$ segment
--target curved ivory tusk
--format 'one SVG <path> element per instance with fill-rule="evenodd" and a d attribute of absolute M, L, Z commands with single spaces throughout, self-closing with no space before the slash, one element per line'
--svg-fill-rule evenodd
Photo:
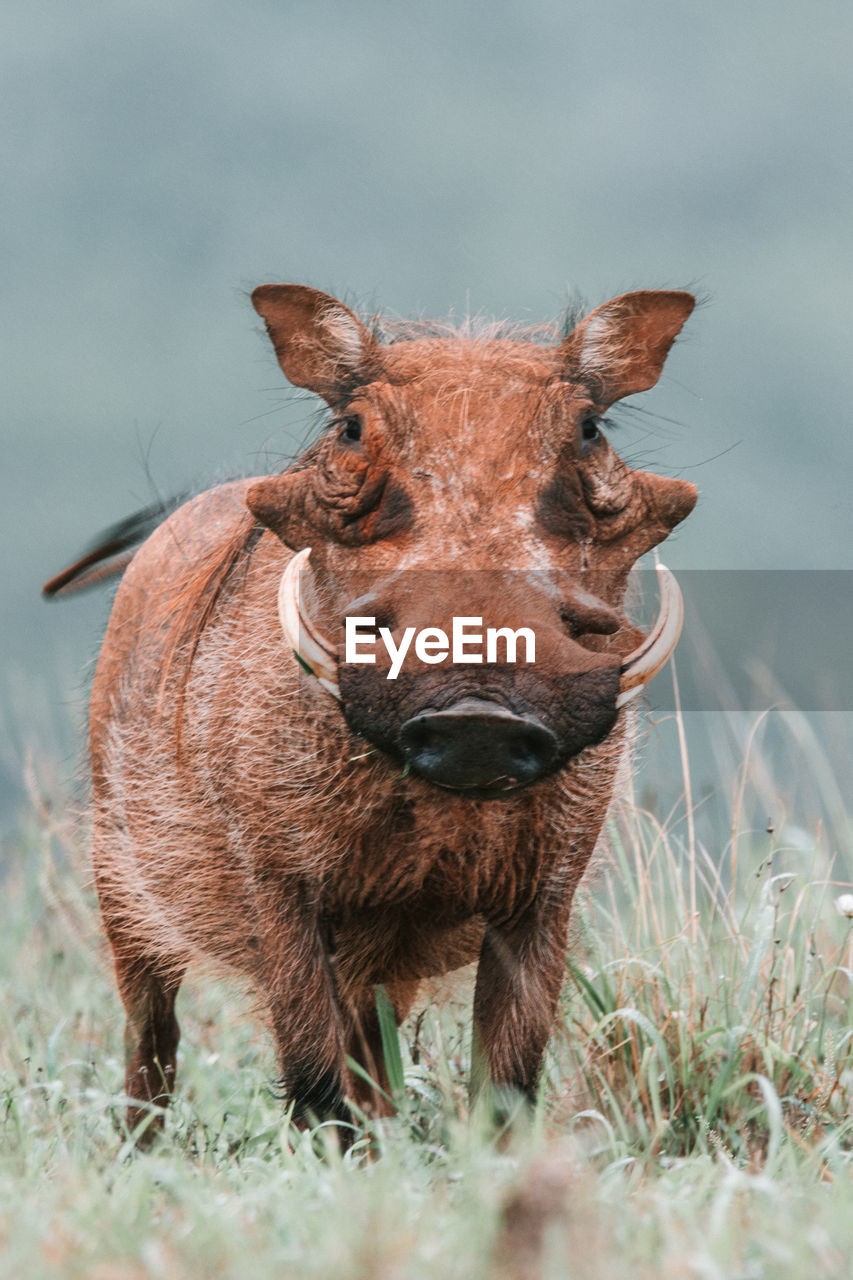
<path fill-rule="evenodd" d="M 684 614 L 682 595 L 675 577 L 667 567 L 659 563 L 656 567 L 659 577 L 660 608 L 656 623 L 642 644 L 624 659 L 620 668 L 620 692 L 616 701 L 617 709 L 638 694 L 664 666 L 674 651 L 681 633 Z"/>
<path fill-rule="evenodd" d="M 338 660 L 335 648 L 313 624 L 302 608 L 299 587 L 299 574 L 306 567 L 312 548 L 306 548 L 293 556 L 282 575 L 278 595 L 278 607 L 280 623 L 286 640 L 300 666 L 309 674 L 313 675 L 328 693 L 340 700 L 341 696 L 338 681 Z"/>

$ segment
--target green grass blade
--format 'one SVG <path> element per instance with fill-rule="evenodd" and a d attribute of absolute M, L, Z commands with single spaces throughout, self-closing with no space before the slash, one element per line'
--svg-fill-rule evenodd
<path fill-rule="evenodd" d="M 375 990 L 375 998 L 385 1066 L 387 1072 L 391 1094 L 396 1104 L 401 1105 L 405 1097 L 405 1080 L 399 1035 L 394 1007 L 383 985 L 376 985 Z"/>

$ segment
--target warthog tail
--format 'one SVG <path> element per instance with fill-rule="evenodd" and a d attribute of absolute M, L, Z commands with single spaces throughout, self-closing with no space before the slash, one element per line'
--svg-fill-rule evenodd
<path fill-rule="evenodd" d="M 123 573 L 133 557 L 138 546 L 175 510 L 182 504 L 186 496 L 182 494 L 169 499 L 161 500 L 146 507 L 108 527 L 99 534 L 76 561 L 46 582 L 42 589 L 43 596 L 48 599 L 81 591 L 98 585 L 107 579 Z"/>

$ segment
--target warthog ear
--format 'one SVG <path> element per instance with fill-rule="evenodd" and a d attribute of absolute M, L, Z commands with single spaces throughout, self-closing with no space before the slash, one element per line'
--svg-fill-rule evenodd
<path fill-rule="evenodd" d="M 597 403 L 604 407 L 628 395 L 649 389 L 657 382 L 667 355 L 676 337 L 695 306 L 694 295 L 680 291 L 639 291 L 622 295 L 602 305 L 581 321 L 563 342 L 561 349 L 567 373 L 589 384 Z"/>
<path fill-rule="evenodd" d="M 371 367 L 378 363 L 379 344 L 355 314 L 340 302 L 325 293 L 304 286 L 289 284 L 268 284 L 257 287 L 252 294 L 253 305 L 264 320 L 283 372 L 290 382 L 319 394 L 332 405 L 369 378 Z"/>

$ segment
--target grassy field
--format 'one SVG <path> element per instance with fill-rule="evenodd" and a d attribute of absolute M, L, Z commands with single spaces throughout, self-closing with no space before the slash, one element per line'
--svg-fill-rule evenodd
<path fill-rule="evenodd" d="M 723 783 L 728 824 L 704 844 L 698 835 L 685 758 L 685 800 L 672 814 L 651 816 L 630 795 L 611 816 L 606 850 L 578 905 L 560 1024 L 552 1043 L 535 1118 L 494 1142 L 467 1114 L 470 976 L 463 975 L 408 1023 L 387 1061 L 400 1092 L 400 1115 L 366 1131 L 343 1159 L 329 1130 L 297 1135 L 269 1084 L 275 1070 L 271 1047 L 244 998 L 209 979 L 188 982 L 179 1005 L 183 1034 L 178 1093 L 163 1142 L 149 1155 L 136 1154 L 122 1129 L 122 1022 L 86 871 L 85 830 L 33 784 L 33 814 L 0 861 L 7 869 L 0 954 L 5 981 L 0 1014 L 0 1276 L 137 1280 L 142 1277 L 459 1278 L 608 1277 L 793 1278 L 853 1276 L 853 920 L 843 914 L 849 831 L 837 780 L 801 722 L 795 722 L 786 751 L 772 761 L 763 752 L 760 728 L 739 747 L 741 764 Z"/>

